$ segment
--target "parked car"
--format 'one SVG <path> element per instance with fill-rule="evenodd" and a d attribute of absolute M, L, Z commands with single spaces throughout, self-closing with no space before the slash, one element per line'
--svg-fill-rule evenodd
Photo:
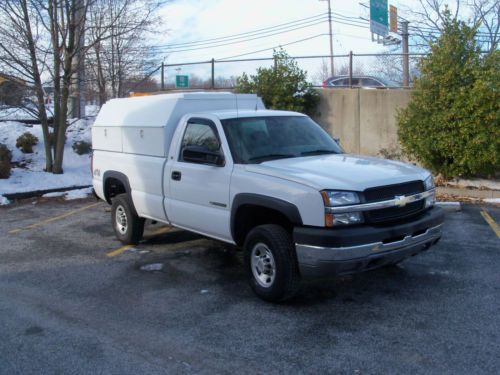
<path fill-rule="evenodd" d="M 327 79 L 323 82 L 323 88 L 336 87 L 351 87 L 349 86 L 358 87 L 366 87 L 381 88 L 389 86 L 378 78 L 370 76 L 352 76 L 351 86 L 350 84 L 348 75 L 344 75 L 340 76 L 334 76 Z"/>
<path fill-rule="evenodd" d="M 98 197 L 111 204 L 111 221 L 117 238 L 125 244 L 136 244 L 142 237 L 145 219 L 151 219 L 235 245 L 244 251 L 245 267 L 252 288 L 257 295 L 268 301 L 280 301 L 295 295 L 301 279 L 347 274 L 398 263 L 429 248 L 440 239 L 444 212 L 435 205 L 435 189 L 432 176 L 427 170 L 405 163 L 345 154 L 337 143 L 317 124 L 306 115 L 294 112 L 267 110 L 258 96 L 226 93 L 182 93 L 110 100 L 102 108 L 92 128 L 93 157 L 92 162 L 93 186 Z"/>

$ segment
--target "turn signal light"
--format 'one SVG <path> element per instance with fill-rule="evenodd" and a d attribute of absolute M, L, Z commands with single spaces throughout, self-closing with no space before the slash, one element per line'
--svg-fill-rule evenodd
<path fill-rule="evenodd" d="M 325 227 L 333 227 L 334 225 L 334 215 L 332 214 L 327 213 L 326 215 L 325 213 Z"/>

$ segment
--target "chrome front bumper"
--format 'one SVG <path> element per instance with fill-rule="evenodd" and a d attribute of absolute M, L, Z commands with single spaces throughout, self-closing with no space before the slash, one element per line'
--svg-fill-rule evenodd
<path fill-rule="evenodd" d="M 389 242 L 375 242 L 353 246 L 339 247 L 322 247 L 296 243 L 296 251 L 299 265 L 302 276 L 308 278 L 324 277 L 330 275 L 338 275 L 364 271 L 376 268 L 388 264 L 395 263 L 426 250 L 440 239 L 442 223 L 438 225 L 412 235 L 407 235 L 400 239 Z"/>

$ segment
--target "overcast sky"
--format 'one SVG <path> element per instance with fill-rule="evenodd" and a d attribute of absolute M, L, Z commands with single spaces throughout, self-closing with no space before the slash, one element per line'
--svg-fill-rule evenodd
<path fill-rule="evenodd" d="M 313 0 L 174 0 L 161 11 L 169 32 L 161 37 L 159 44 L 168 45 L 199 41 L 249 32 L 320 15 L 327 13 L 328 5 L 327 1 Z M 272 47 L 282 46 L 291 56 L 318 55 L 329 55 L 328 22 L 324 21 L 319 24 L 265 38 L 255 36 L 254 40 L 207 49 L 200 49 L 201 46 L 176 46 L 177 52 L 170 52 L 166 49 L 161 50 L 167 64 L 210 60 L 211 58 L 220 59 L 235 57 L 241 58 L 264 57 L 272 56 Z M 370 29 L 343 24 L 338 20 L 333 22 L 334 46 L 334 54 L 346 54 L 351 50 L 355 53 L 372 53 L 385 51 L 387 48 L 371 41 Z M 332 11 L 345 17 L 369 17 L 369 12 L 356 1 L 346 0 L 332 0 Z M 235 64 L 216 64 L 217 74 L 241 74 L 242 64 L 236 69 Z M 209 73 L 210 66 L 182 67 L 181 74 L 194 73 L 205 76 Z M 300 62 L 311 74 L 320 68 L 321 60 Z M 246 64 L 245 69 L 250 71 L 255 68 L 256 64 Z M 179 51 L 186 49 L 196 49 L 191 51 Z M 391 4 L 398 5 L 396 0 Z M 170 76 L 176 72 L 168 72 Z"/>

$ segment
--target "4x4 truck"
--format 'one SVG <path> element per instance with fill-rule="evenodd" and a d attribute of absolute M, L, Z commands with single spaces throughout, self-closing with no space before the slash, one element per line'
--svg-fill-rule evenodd
<path fill-rule="evenodd" d="M 435 206 L 435 189 L 431 174 L 424 169 L 404 163 L 348 154 L 318 125 L 306 115 L 294 112 L 266 110 L 260 98 L 249 94 L 215 93 L 179 93 L 111 100 L 103 106 L 92 128 L 93 154 L 92 169 L 94 190 L 99 197 L 112 205 L 111 218 L 116 237 L 125 244 L 136 244 L 142 237 L 145 219 L 161 222 L 243 248 L 246 269 L 252 289 L 260 297 L 269 301 L 280 301 L 293 296 L 302 278 L 326 277 L 368 270 L 400 262 L 427 249 L 440 239 L 444 212 Z"/>

